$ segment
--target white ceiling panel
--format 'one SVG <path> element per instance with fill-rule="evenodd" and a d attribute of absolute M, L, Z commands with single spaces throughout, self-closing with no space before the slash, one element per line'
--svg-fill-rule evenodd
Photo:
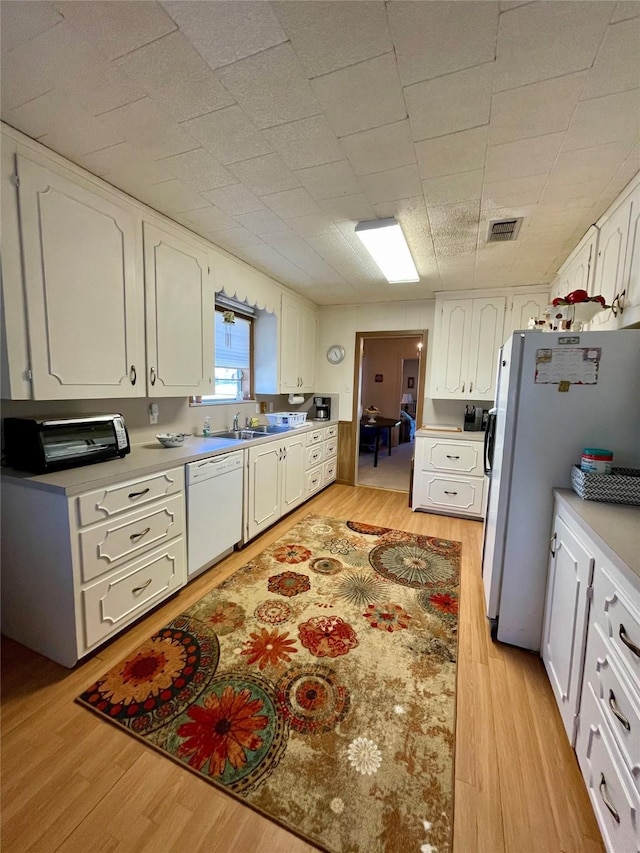
<path fill-rule="evenodd" d="M 612 4 L 608 2 L 572 0 L 561 2 L 528 4 L 500 16 L 496 65 L 495 84 L 496 91 L 516 88 L 534 82 L 558 77 L 591 67 L 595 58 L 613 10 Z"/>
<path fill-rule="evenodd" d="M 489 128 L 489 144 L 491 145 L 564 131 L 568 128 L 587 75 L 586 71 L 494 94 L 491 107 L 491 122 Z"/>
<path fill-rule="evenodd" d="M 495 59 L 499 6 L 498 2 L 466 2 L 462 1 L 454 4 L 443 2 L 395 2 L 388 4 L 389 17 L 398 59 L 398 64 L 402 82 L 405 86 L 491 61 Z"/>
<path fill-rule="evenodd" d="M 341 138 L 340 143 L 352 166 L 356 175 L 362 175 L 384 171 L 388 169 L 416 163 L 416 155 L 408 120 L 399 122 Z"/>
<path fill-rule="evenodd" d="M 53 4 L 78 33 L 109 59 L 115 59 L 176 29 L 176 24 L 158 3 L 141 0 L 129 0 L 125 3 L 115 3 L 108 0 L 94 0 L 90 3 L 79 0 L 66 0 Z"/>
<path fill-rule="evenodd" d="M 357 2 L 324 2 L 320 0 L 297 2 L 293 0 L 273 4 L 277 15 L 309 77 L 313 78 L 391 52 L 393 48 L 388 26 L 385 5 L 381 0 L 361 0 Z"/>
<path fill-rule="evenodd" d="M 406 117 L 406 109 L 399 78 L 394 54 L 390 53 L 311 80 L 313 88 L 335 133 L 340 137 L 401 120 Z"/>
<path fill-rule="evenodd" d="M 284 0 L 220 0 L 57 2 L 3 0 L 0 6 L 2 28 L 1 119 L 320 304 L 424 298 L 437 290 L 546 283 L 591 223 L 597 220 L 640 168 L 640 2 L 501 2 L 378 0 Z M 395 216 L 402 226 L 421 278 L 417 286 L 389 286 L 353 231 L 358 221 Z M 507 247 L 486 245 L 489 220 L 524 216 L 519 238 Z"/>
<path fill-rule="evenodd" d="M 413 136 L 416 141 L 440 136 L 483 125 L 489 121 L 494 63 L 485 64 L 404 88 Z"/>
<path fill-rule="evenodd" d="M 458 173 L 462 171 L 481 168 L 485 165 L 488 127 L 484 126 L 416 143 L 415 147 L 418 162 L 420 177 L 429 178 Z"/>

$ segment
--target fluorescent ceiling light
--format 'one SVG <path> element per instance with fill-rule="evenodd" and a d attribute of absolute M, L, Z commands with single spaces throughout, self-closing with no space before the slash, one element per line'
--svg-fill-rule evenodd
<path fill-rule="evenodd" d="M 357 223 L 355 232 L 371 255 L 383 274 L 390 283 L 413 282 L 419 281 L 419 276 L 406 241 L 398 221 L 394 217 Z"/>

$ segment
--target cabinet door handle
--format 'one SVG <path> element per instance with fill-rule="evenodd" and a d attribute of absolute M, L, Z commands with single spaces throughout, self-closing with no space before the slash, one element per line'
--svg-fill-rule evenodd
<path fill-rule="evenodd" d="M 148 493 L 150 490 L 149 488 L 145 488 L 144 490 L 137 492 L 133 492 L 128 494 L 129 499 L 134 499 L 142 496 Z"/>
<path fill-rule="evenodd" d="M 603 773 L 601 773 L 601 777 L 599 785 L 599 789 L 601 797 L 605 805 L 613 817 L 616 823 L 620 824 L 620 818 L 619 814 L 613 805 L 609 800 L 606 794 L 606 781 L 605 777 Z"/>
<path fill-rule="evenodd" d="M 637 646 L 628 638 L 624 625 L 620 622 L 619 631 L 619 636 L 625 646 L 627 646 L 635 656 L 640 657 L 640 648 Z"/>
<path fill-rule="evenodd" d="M 549 551 L 551 555 L 551 556 L 555 558 L 556 554 L 556 552 L 553 547 L 555 543 L 557 537 L 557 533 L 554 533 L 550 540 L 549 541 Z"/>
<path fill-rule="evenodd" d="M 149 578 L 145 583 L 140 586 L 132 588 L 132 593 L 134 594 L 138 594 L 145 590 L 151 583 L 153 578 Z"/>
<path fill-rule="evenodd" d="M 156 382 L 156 372 L 154 367 L 150 367 L 150 383 L 153 387 L 154 386 Z"/>
<path fill-rule="evenodd" d="M 133 534 L 130 535 L 130 539 L 133 543 L 137 541 L 143 537 L 149 532 L 151 528 L 147 526 L 143 531 Z"/>
<path fill-rule="evenodd" d="M 614 692 L 610 688 L 608 703 L 614 715 L 619 721 L 626 730 L 626 731 L 630 731 L 631 727 L 629 721 L 620 711 L 617 704 Z"/>
<path fill-rule="evenodd" d="M 465 391 L 465 384 L 467 383 L 463 382 L 461 392 L 464 393 Z"/>
<path fill-rule="evenodd" d="M 459 456 L 449 455 L 447 453 L 447 457 L 446 458 L 454 460 L 458 460 L 460 458 Z"/>
<path fill-rule="evenodd" d="M 470 382 L 469 392 L 471 393 L 473 390 L 473 382 Z"/>
<path fill-rule="evenodd" d="M 130 368 L 130 381 L 132 385 L 135 385 L 137 380 L 137 374 L 136 370 L 135 365 L 132 364 Z"/>
<path fill-rule="evenodd" d="M 457 491 L 450 491 L 444 490 L 444 493 L 448 495 L 456 495 L 458 494 Z"/>

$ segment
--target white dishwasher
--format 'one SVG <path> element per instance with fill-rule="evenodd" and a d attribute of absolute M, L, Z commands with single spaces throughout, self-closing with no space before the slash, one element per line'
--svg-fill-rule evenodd
<path fill-rule="evenodd" d="M 243 479 L 244 451 L 240 450 L 187 464 L 187 528 L 188 574 L 191 578 L 227 555 L 242 538 L 243 506 Z"/>

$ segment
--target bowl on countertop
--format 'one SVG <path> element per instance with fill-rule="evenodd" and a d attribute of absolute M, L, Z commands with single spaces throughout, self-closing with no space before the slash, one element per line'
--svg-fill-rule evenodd
<path fill-rule="evenodd" d="M 170 448 L 181 447 L 191 436 L 187 433 L 165 433 L 161 434 L 157 434 L 156 438 L 163 447 Z"/>

